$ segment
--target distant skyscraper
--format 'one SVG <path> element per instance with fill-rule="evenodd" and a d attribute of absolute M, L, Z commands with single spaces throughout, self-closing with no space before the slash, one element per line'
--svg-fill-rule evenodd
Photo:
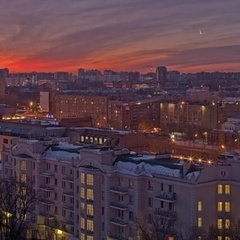
<path fill-rule="evenodd" d="M 0 98 L 3 98 L 5 96 L 5 92 L 6 78 L 9 74 L 9 69 L 5 68 L 4 69 L 0 69 Z"/>
<path fill-rule="evenodd" d="M 86 71 L 82 68 L 81 68 L 79 69 L 78 70 L 78 77 L 83 76 L 85 72 Z"/>
<path fill-rule="evenodd" d="M 167 68 L 164 66 L 160 66 L 156 68 L 156 78 L 159 83 L 160 84 L 164 84 L 167 80 Z"/>

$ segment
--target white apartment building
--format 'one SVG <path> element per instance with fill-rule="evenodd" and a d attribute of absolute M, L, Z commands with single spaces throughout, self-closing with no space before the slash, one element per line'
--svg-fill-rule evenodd
<path fill-rule="evenodd" d="M 240 188 L 240 161 L 235 157 L 231 156 L 231 161 L 225 158 L 215 164 L 201 163 L 200 160 L 195 162 L 188 162 L 181 159 L 172 157 L 168 154 L 151 155 L 146 153 L 142 154 L 131 153 L 126 149 L 115 151 L 103 148 L 88 148 L 63 142 L 20 139 L 10 148 L 4 147 L 2 154 L 2 174 L 4 178 L 16 174 L 23 181 L 29 178 L 34 182 L 36 189 L 40 191 L 40 198 L 35 211 L 37 233 L 44 239 L 66 240 L 75 239 L 85 240 L 138 239 L 138 232 L 136 220 L 140 218 L 146 226 L 151 227 L 156 217 L 168 228 L 171 239 L 178 239 L 177 232 L 181 231 L 183 235 L 193 226 L 207 230 L 210 225 L 215 225 L 219 232 L 218 240 L 229 240 L 228 235 L 223 235 L 230 226 L 232 220 L 239 220 L 240 212 L 239 204 L 240 200 L 239 192 Z"/>

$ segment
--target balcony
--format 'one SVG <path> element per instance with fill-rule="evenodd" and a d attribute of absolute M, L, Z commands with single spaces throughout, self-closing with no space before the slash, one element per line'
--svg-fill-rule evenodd
<path fill-rule="evenodd" d="M 126 210 L 129 208 L 121 202 L 111 202 L 110 205 L 110 207 L 115 209 L 122 210 Z"/>
<path fill-rule="evenodd" d="M 73 182 L 74 180 L 74 179 L 73 175 L 65 175 L 67 174 L 63 175 L 63 180 L 65 180 Z"/>
<path fill-rule="evenodd" d="M 39 189 L 47 191 L 53 191 L 54 190 L 54 186 L 53 186 L 49 184 L 41 184 L 39 187 Z"/>
<path fill-rule="evenodd" d="M 71 219 L 66 219 L 64 220 L 64 224 L 73 226 L 74 224 L 74 220 L 70 218 Z"/>
<path fill-rule="evenodd" d="M 162 201 L 168 202 L 170 203 L 174 203 L 177 199 L 176 193 L 171 193 L 161 192 L 160 194 L 156 196 L 156 198 Z"/>
<path fill-rule="evenodd" d="M 70 196 L 74 196 L 74 191 L 71 189 L 63 189 L 63 194 L 66 195 Z"/>
<path fill-rule="evenodd" d="M 157 208 L 155 212 L 155 214 L 162 218 L 169 220 L 176 220 L 177 218 L 177 212 L 172 210 L 168 210 L 167 212 L 167 210 L 163 210 L 159 208 Z"/>
<path fill-rule="evenodd" d="M 116 193 L 119 194 L 127 194 L 128 192 L 128 190 L 124 189 L 125 188 L 115 186 L 115 187 L 110 188 L 110 192 Z"/>
<path fill-rule="evenodd" d="M 125 227 L 129 224 L 126 222 L 121 218 L 112 218 L 111 220 L 110 218 L 110 223 L 121 227 Z"/>
<path fill-rule="evenodd" d="M 53 220 L 54 219 L 54 215 L 48 213 L 50 212 L 47 211 L 40 211 L 39 214 L 40 215 L 46 218 L 46 219 Z"/>
<path fill-rule="evenodd" d="M 48 198 L 40 198 L 38 201 L 43 204 L 45 204 L 49 205 L 54 204 L 54 201 L 52 199 Z"/>
<path fill-rule="evenodd" d="M 70 210 L 70 211 L 74 211 L 74 206 L 70 204 L 64 203 L 63 204 L 63 209 Z"/>
<path fill-rule="evenodd" d="M 55 173 L 53 171 L 45 170 L 43 171 L 42 171 L 38 174 L 41 176 L 45 177 L 49 177 L 54 176 Z"/>

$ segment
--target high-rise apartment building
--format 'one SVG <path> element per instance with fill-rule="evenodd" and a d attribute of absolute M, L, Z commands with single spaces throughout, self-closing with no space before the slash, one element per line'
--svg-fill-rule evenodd
<path fill-rule="evenodd" d="M 0 69 L 0 98 L 3 98 L 5 95 L 5 89 L 6 83 L 6 79 L 9 74 L 9 69 L 5 68 L 4 69 Z"/>
<path fill-rule="evenodd" d="M 240 167 L 237 158 L 231 155 L 228 160 L 226 156 L 215 164 L 203 163 L 199 160 L 184 160 L 172 157 L 166 153 L 156 155 L 131 153 L 127 150 L 115 151 L 104 149 L 90 148 L 86 149 L 80 146 L 52 140 L 44 141 L 20 139 L 12 148 L 4 148 L 2 155 L 2 176 L 6 178 L 15 175 L 24 181 L 28 178 L 32 179 L 36 189 L 40 190 L 38 203 L 34 212 L 36 228 L 40 229 L 44 239 L 77 239 L 86 240 L 127 239 L 138 239 L 137 219 L 142 219 L 144 226 L 151 229 L 156 218 L 160 221 L 160 225 L 171 239 L 176 239 L 180 231 L 183 235 L 190 231 L 191 227 L 199 229 L 196 239 L 201 236 L 202 230 L 207 230 L 212 225 L 216 227 L 218 239 L 229 239 L 228 230 L 234 220 L 238 220 L 240 212 L 239 205 L 240 199 L 239 195 L 240 183 L 239 175 Z"/>
<path fill-rule="evenodd" d="M 157 81 L 160 85 L 164 85 L 165 82 L 166 84 L 167 78 L 167 68 L 164 66 L 160 66 L 156 68 L 156 77 Z"/>

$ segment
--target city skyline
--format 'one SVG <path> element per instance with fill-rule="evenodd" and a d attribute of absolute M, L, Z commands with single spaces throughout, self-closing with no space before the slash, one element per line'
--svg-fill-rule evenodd
<path fill-rule="evenodd" d="M 9 1 L 3 0 L 0 12 L 1 17 L 0 26 L 2 33 L 0 39 L 0 67 L 9 67 L 13 72 L 34 71 L 56 71 L 61 70 L 75 72 L 80 67 L 88 69 L 95 68 L 102 70 L 106 69 L 148 72 L 152 68 L 161 65 L 168 66 L 168 70 L 178 70 L 182 72 L 216 71 L 239 71 L 239 53 L 240 46 L 238 41 L 240 34 L 237 30 L 240 26 L 238 11 L 240 2 L 236 0 L 229 2 L 227 8 L 224 0 L 207 2 L 206 0 L 200 2 L 191 0 L 185 0 L 177 4 L 173 0 L 160 2 L 155 0 L 147 1 L 116 1 L 103 0 L 100 4 L 97 0 L 83 1 L 74 0 L 58 2 L 49 0 L 43 1 L 37 0 L 33 2 L 28 0 Z"/>

